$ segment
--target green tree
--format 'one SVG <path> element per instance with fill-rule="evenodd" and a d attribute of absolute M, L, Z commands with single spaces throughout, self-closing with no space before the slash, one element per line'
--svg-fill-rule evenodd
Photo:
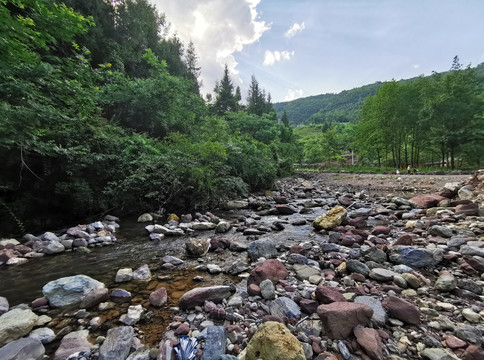
<path fill-rule="evenodd" d="M 234 89 L 232 81 L 230 78 L 229 73 L 228 67 L 229 66 L 225 65 L 224 70 L 224 74 L 220 83 L 217 83 L 214 89 L 215 99 L 212 108 L 213 113 L 221 116 L 230 111 L 237 111 L 238 103 L 234 93 Z"/>

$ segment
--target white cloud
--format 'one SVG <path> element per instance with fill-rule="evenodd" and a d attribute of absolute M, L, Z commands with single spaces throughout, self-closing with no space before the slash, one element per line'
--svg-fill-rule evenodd
<path fill-rule="evenodd" d="M 305 29 L 305 24 L 303 21 L 301 24 L 295 23 L 290 27 L 284 35 L 286 38 L 290 39 Z"/>
<path fill-rule="evenodd" d="M 277 62 L 286 60 L 290 60 L 291 56 L 295 55 L 293 50 L 292 52 L 286 51 L 277 51 L 277 50 L 272 52 L 266 49 L 265 53 L 263 65 L 268 66 L 270 66 Z"/>
<path fill-rule="evenodd" d="M 295 90 L 289 89 L 287 94 L 284 99 L 284 101 L 291 101 L 296 99 L 302 97 L 303 93 L 303 89 L 297 89 Z"/>
<path fill-rule="evenodd" d="M 260 0 L 168 0 L 151 0 L 156 6 L 157 10 L 166 14 L 167 19 L 171 24 L 171 33 L 176 32 L 177 36 L 187 45 L 189 41 L 193 41 L 201 70 L 201 78 L 204 86 L 202 92 L 212 92 L 216 80 L 222 79 L 224 64 L 228 65 L 229 70 L 235 81 L 240 82 L 234 53 L 242 51 L 244 47 L 258 41 L 264 32 L 271 28 L 268 24 L 260 19 L 256 8 Z"/>
<path fill-rule="evenodd" d="M 420 64 L 415 64 L 411 66 L 415 69 L 418 69 L 420 66 Z"/>

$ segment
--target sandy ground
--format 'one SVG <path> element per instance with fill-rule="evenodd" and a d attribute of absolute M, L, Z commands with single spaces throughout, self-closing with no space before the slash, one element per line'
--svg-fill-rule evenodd
<path fill-rule="evenodd" d="M 471 177 L 471 175 L 427 175 L 421 174 L 413 175 L 403 174 L 399 175 L 381 174 L 351 174 L 337 173 L 315 172 L 301 172 L 297 174 L 303 178 L 310 180 L 317 181 L 322 185 L 340 187 L 344 190 L 351 191 L 366 191 L 371 194 L 382 196 L 389 194 L 393 194 L 406 197 L 410 197 L 417 193 L 427 193 L 438 192 L 446 183 L 455 182 L 467 182 Z"/>

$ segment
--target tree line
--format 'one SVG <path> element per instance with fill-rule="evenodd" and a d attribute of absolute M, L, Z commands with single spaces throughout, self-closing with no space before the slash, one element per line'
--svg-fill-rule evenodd
<path fill-rule="evenodd" d="M 61 4 L 50 0 L 8 0 L 0 2 L 0 146 L 2 157 L 0 165 L 0 225 L 3 235 L 62 225 L 107 212 L 159 211 L 163 208 L 168 210 L 187 211 L 214 205 L 230 197 L 246 195 L 250 190 L 268 188 L 277 177 L 291 172 L 297 145 L 289 123 L 279 124 L 270 98 L 253 77 L 244 105 L 240 89 L 235 88 L 226 67 L 209 100 L 200 96 L 198 78 L 201 72 L 193 44 L 184 45 L 176 36 L 168 36 L 169 23 L 165 16 L 146 0 L 93 1 L 67 0 Z"/>

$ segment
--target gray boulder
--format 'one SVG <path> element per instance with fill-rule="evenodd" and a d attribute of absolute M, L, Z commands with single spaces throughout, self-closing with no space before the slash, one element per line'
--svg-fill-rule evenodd
<path fill-rule="evenodd" d="M 218 359 L 225 354 L 226 349 L 227 337 L 225 328 L 222 326 L 209 326 L 207 329 L 207 334 L 205 340 L 205 345 L 201 359 L 202 360 L 207 360 Z"/>
<path fill-rule="evenodd" d="M 4 314 L 0 318 L 0 347 L 10 342 L 18 339 L 28 334 L 37 323 L 38 316 L 29 309 L 25 309 L 15 308 Z"/>
<path fill-rule="evenodd" d="M 299 319 L 301 316 L 301 312 L 300 308 L 292 299 L 285 297 L 281 297 L 271 302 L 270 307 L 270 314 L 282 318 L 286 317 L 289 318 L 294 318 Z"/>
<path fill-rule="evenodd" d="M 117 328 L 109 329 L 106 338 L 99 350 L 99 360 L 124 360 L 128 357 L 131 346 L 133 340 L 134 332 L 134 328 L 130 326 L 122 326 Z"/>
<path fill-rule="evenodd" d="M 48 283 L 42 289 L 44 296 L 48 299 L 50 304 L 55 307 L 61 307 L 74 306 L 80 304 L 85 297 L 93 290 L 106 287 L 103 283 L 84 275 L 75 275 L 77 276 L 66 277 L 55 280 Z"/>
<path fill-rule="evenodd" d="M 59 253 L 65 251 L 65 247 L 58 241 L 43 241 L 42 243 L 42 247 L 41 252 L 42 252 L 46 254 L 54 254 Z"/>
<path fill-rule="evenodd" d="M 24 338 L 11 342 L 5 346 L 0 349 L 0 359 L 5 360 L 42 360 L 45 353 L 45 349 L 41 342 L 37 340 L 30 338 Z"/>
<path fill-rule="evenodd" d="M 277 255 L 277 250 L 274 242 L 268 239 L 261 239 L 255 241 L 250 244 L 247 251 L 250 259 L 254 261 L 262 257 L 267 259 L 271 258 L 275 258 Z"/>
<path fill-rule="evenodd" d="M 9 305 L 8 301 L 5 297 L 1 297 L 0 295 L 0 315 L 1 315 L 5 313 L 9 310 Z"/>

